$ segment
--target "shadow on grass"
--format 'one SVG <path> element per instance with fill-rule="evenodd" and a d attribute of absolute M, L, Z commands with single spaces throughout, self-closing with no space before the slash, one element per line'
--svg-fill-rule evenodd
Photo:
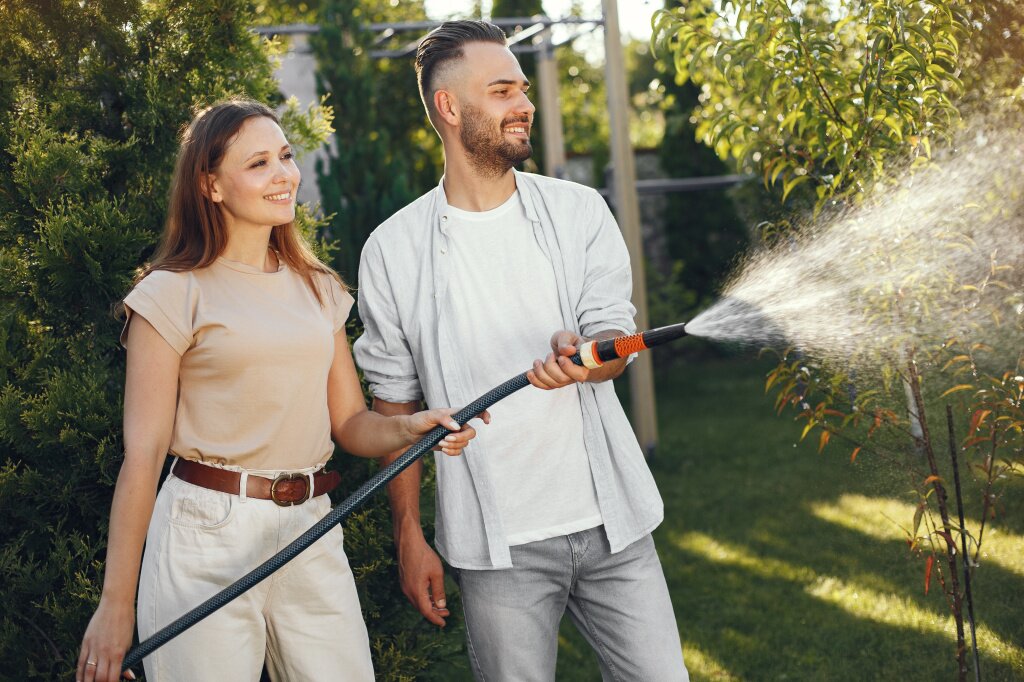
<path fill-rule="evenodd" d="M 739 679 L 896 679 L 940 679 L 953 676 L 954 647 L 951 624 L 937 584 L 929 597 L 924 596 L 917 564 L 874 561 L 870 556 L 902 556 L 906 549 L 898 544 L 867 540 L 853 532 L 805 517 L 804 538 L 831 536 L 824 545 L 789 539 L 783 543 L 765 542 L 764 529 L 755 524 L 748 537 L 725 539 L 722 531 L 713 537 L 702 533 L 667 534 L 658 544 L 685 643 L 701 651 Z M 982 665 L 988 679 L 1013 679 L 1012 667 L 1005 656 L 990 657 L 982 641 Z M 1018 640 L 986 619 L 982 624 L 992 633 L 984 639 L 997 642 L 999 652 Z M 1021 580 L 1004 572 L 985 579 L 1006 585 L 1010 593 L 1020 593 Z M 987 604 L 987 613 L 997 605 Z"/>

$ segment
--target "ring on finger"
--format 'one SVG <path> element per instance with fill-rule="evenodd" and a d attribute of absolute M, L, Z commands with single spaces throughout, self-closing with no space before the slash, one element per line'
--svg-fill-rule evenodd
<path fill-rule="evenodd" d="M 96 661 L 90 660 L 86 661 L 86 663 L 87 666 L 96 666 L 98 665 Z"/>

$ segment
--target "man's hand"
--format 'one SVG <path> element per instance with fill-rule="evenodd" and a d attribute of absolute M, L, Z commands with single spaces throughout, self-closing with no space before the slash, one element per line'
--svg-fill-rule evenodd
<path fill-rule="evenodd" d="M 551 347 L 553 352 L 549 354 L 544 361 L 538 360 L 534 361 L 532 370 L 527 372 L 527 378 L 532 385 L 545 390 L 560 388 L 573 383 L 588 381 L 590 370 L 584 367 L 575 365 L 569 358 L 576 353 L 581 345 L 589 340 L 570 331 L 563 330 L 555 333 L 551 338 Z"/>
<path fill-rule="evenodd" d="M 427 543 L 421 534 L 416 537 L 398 540 L 398 557 L 400 580 L 402 591 L 413 606 L 430 622 L 440 627 L 444 627 L 446 623 L 445 618 L 450 615 L 446 605 L 443 568 L 439 557 Z"/>
<path fill-rule="evenodd" d="M 553 351 L 543 362 L 539 360 L 534 361 L 533 369 L 527 372 L 527 378 L 532 385 L 547 390 L 564 387 L 572 383 L 581 382 L 597 383 L 617 378 L 621 375 L 627 364 L 626 357 L 607 361 L 599 367 L 591 369 L 576 365 L 569 359 L 586 342 L 615 338 L 623 335 L 622 331 L 610 330 L 596 332 L 591 338 L 581 336 L 571 331 L 562 330 L 555 333 L 550 340 Z"/>

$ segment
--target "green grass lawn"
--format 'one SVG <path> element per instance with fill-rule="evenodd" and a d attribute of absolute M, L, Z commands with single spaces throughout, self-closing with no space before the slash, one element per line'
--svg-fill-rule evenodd
<path fill-rule="evenodd" d="M 720 360 L 678 365 L 658 375 L 660 446 L 652 466 L 665 502 L 665 520 L 655 534 L 677 616 L 687 664 L 695 680 L 955 680 L 953 624 L 941 588 L 934 579 L 928 596 L 924 592 L 924 560 L 911 555 L 896 523 L 910 526 L 913 510 L 908 474 L 862 453 L 851 465 L 848 448 L 832 445 L 819 455 L 812 443 L 796 444 L 800 431 L 790 416 L 776 417 L 762 387 L 768 364 L 745 360 Z M 1008 516 L 988 527 L 973 586 L 983 680 L 1024 680 L 1024 486 L 1017 480 L 1004 498 Z M 600 677 L 595 658 L 567 618 L 563 623 L 558 680 L 594 680 Z M 968 527 L 977 528 L 976 513 L 968 516 Z"/>

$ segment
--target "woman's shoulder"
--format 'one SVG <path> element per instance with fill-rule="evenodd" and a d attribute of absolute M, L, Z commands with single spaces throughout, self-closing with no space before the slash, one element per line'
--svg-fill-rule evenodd
<path fill-rule="evenodd" d="M 340 305 L 344 305 L 350 303 L 353 299 L 350 289 L 336 274 L 327 272 L 318 272 L 317 275 L 320 279 L 322 288 Z"/>
<path fill-rule="evenodd" d="M 132 293 L 138 291 L 150 295 L 181 295 L 194 285 L 195 279 L 193 270 L 175 271 L 164 269 L 155 269 L 148 272 L 139 280 L 135 284 L 132 289 Z"/>
<path fill-rule="evenodd" d="M 323 291 L 331 292 L 342 291 L 346 291 L 347 287 L 343 284 L 338 275 L 333 272 L 316 268 L 312 268 L 310 271 L 314 281 Z"/>
<path fill-rule="evenodd" d="M 354 303 L 354 298 L 347 287 L 335 273 L 317 270 L 313 272 L 313 277 L 321 293 L 321 303 L 330 313 L 335 322 L 335 331 L 343 325 Z"/>
<path fill-rule="evenodd" d="M 138 281 L 123 301 L 127 319 L 121 335 L 121 345 L 126 344 L 131 316 L 136 313 L 146 319 L 180 356 L 190 347 L 193 335 L 194 318 L 198 289 L 191 271 L 175 271 L 156 269 L 148 272 Z"/>
<path fill-rule="evenodd" d="M 188 270 L 180 270 L 155 269 L 146 273 L 132 288 L 124 299 L 127 304 L 141 297 L 149 298 L 156 302 L 163 302 L 169 305 L 177 307 L 183 305 L 194 306 L 202 295 L 202 277 L 197 275 L 202 271 Z"/>

